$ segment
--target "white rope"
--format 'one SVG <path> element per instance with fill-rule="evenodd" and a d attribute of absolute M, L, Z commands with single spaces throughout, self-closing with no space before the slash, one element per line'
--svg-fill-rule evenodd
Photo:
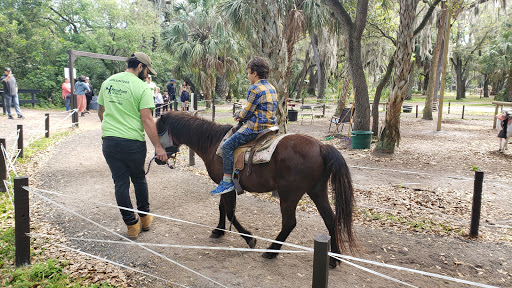
<path fill-rule="evenodd" d="M 199 246 L 172 244 L 152 243 L 148 243 L 136 242 L 137 244 L 129 242 L 121 241 L 108 240 L 96 239 L 78 238 L 74 237 L 65 237 L 68 239 L 82 241 L 95 242 L 115 244 L 134 245 L 139 244 L 145 246 L 161 247 L 170 248 L 192 249 L 207 250 L 220 250 L 227 251 L 250 252 L 257 252 L 280 253 L 294 253 L 305 254 L 312 253 L 312 251 L 298 250 L 286 250 L 264 249 L 247 248 L 225 247 Z M 45 234 L 33 233 L 31 234 L 33 235 L 48 237 L 55 237 L 57 236 Z"/>
<path fill-rule="evenodd" d="M 170 262 L 186 270 L 206 279 L 222 287 L 228 288 L 227 287 L 218 282 L 187 267 L 157 252 L 137 243 L 122 235 L 84 216 L 68 208 L 63 205 L 56 202 L 51 199 L 40 194 L 32 190 L 27 189 L 31 187 L 24 186 L 23 188 L 33 193 L 44 200 L 53 204 L 62 209 L 99 227 L 123 239 L 133 243 L 141 248 Z"/>
<path fill-rule="evenodd" d="M 7 167 L 7 173 L 10 180 L 11 178 L 9 171 L 11 170 L 14 172 L 15 176 L 19 176 L 18 175 L 13 162 L 12 163 L 11 157 L 9 157 L 8 153 L 3 144 L 1 146 L 2 152 L 4 156 L 4 158 L 7 162 L 6 169 Z"/>
<path fill-rule="evenodd" d="M 123 264 L 112 261 L 105 258 L 102 258 L 88 253 L 80 250 L 76 249 L 63 245 L 56 243 L 52 244 L 84 255 L 85 255 L 92 258 L 112 264 L 135 272 L 140 273 L 147 276 L 152 277 L 159 280 L 181 287 L 189 287 L 168 280 L 148 273 L 128 266 Z"/>
<path fill-rule="evenodd" d="M 13 196 L 11 196 L 10 189 L 9 189 L 10 187 L 8 186 L 12 185 L 11 183 L 6 180 L 3 180 L 3 183 L 6 189 L 6 191 L 8 195 L 10 201 L 12 205 L 12 207 L 14 207 Z"/>
<path fill-rule="evenodd" d="M 373 170 L 386 171 L 403 173 L 408 174 L 413 174 L 429 176 L 433 176 L 434 175 L 424 172 L 411 171 L 403 170 L 390 169 L 380 168 L 369 167 L 359 166 L 348 166 L 351 168 L 364 169 Z M 444 177 L 454 179 L 458 180 L 465 181 L 473 180 L 473 178 L 462 177 L 456 176 L 446 176 Z"/>
<path fill-rule="evenodd" d="M 387 268 L 410 272 L 432 277 L 450 281 L 458 283 L 466 284 L 479 287 L 494 288 L 498 288 L 495 286 L 493 286 L 461 279 L 451 277 L 443 275 L 432 273 L 414 269 L 394 265 L 363 259 L 354 257 L 330 252 L 329 251 L 328 255 L 336 259 L 342 258 L 351 260 L 365 263 Z"/>
<path fill-rule="evenodd" d="M 495 287 L 479 283 L 446 276 L 414 269 L 397 266 L 349 256 L 329 252 L 329 256 L 339 259 L 339 257 L 347 259 L 389 268 L 397 269 L 442 279 L 455 282 L 467 284 L 480 287 Z M 296 244 L 272 240 L 261 237 L 218 228 L 214 227 L 209 227 L 208 225 L 200 224 L 184 220 L 159 215 L 113 205 L 82 199 L 81 200 L 99 205 L 117 208 L 135 212 L 140 212 L 157 217 L 198 226 L 217 229 L 218 230 L 262 240 L 271 242 L 294 248 L 302 249 L 308 251 L 313 251 L 313 249 Z M 28 191 L 35 193 L 53 202 L 55 202 L 32 190 L 38 190 L 46 193 L 63 196 L 71 198 L 80 198 L 37 188 L 33 188 L 26 186 L 22 187 Z M 125 239 L 130 240 L 112 231 L 114 233 Z M 87 221 L 92 221 L 87 218 L 86 217 Z M 94 223 L 97 225 L 102 225 Z"/>
<path fill-rule="evenodd" d="M 29 139 L 25 145 L 24 143 L 24 147 L 28 147 L 31 144 L 32 140 L 37 134 L 41 128 L 45 123 L 45 121 L 44 121 L 34 130 L 35 131 L 29 130 L 33 132 L 32 136 Z M 45 120 L 49 117 L 45 115 L 44 120 Z"/>
<path fill-rule="evenodd" d="M 57 127 L 58 127 L 60 123 L 61 123 L 70 117 L 79 110 L 76 109 L 71 110 L 74 112 L 69 113 L 66 117 L 62 119 L 54 125 L 52 126 Z M 50 127 L 50 130 L 55 130 L 58 128 L 54 128 Z"/>

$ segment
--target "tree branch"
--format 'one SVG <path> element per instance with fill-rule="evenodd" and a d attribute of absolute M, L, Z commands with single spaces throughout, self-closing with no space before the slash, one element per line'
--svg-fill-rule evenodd
<path fill-rule="evenodd" d="M 73 31 L 77 34 L 79 34 L 78 28 L 75 23 L 70 20 L 70 19 L 65 17 L 60 13 L 58 11 L 51 7 L 49 7 L 51 11 L 52 10 L 55 13 L 61 18 L 68 23 L 73 27 Z"/>
<path fill-rule="evenodd" d="M 354 24 L 351 17 L 342 4 L 337 0 L 325 0 L 326 3 L 333 12 L 335 17 L 336 18 L 344 25 L 347 30 L 348 31 L 352 30 Z"/>
<path fill-rule="evenodd" d="M 436 6 L 442 1 L 440 0 L 436 0 L 430 5 L 429 9 L 424 16 L 423 19 L 413 33 L 413 37 L 417 35 L 426 25 L 429 19 L 432 15 L 434 11 Z"/>
<path fill-rule="evenodd" d="M 355 36 L 359 39 L 360 39 L 363 33 L 367 20 L 368 8 L 368 4 L 369 0 L 358 0 L 357 5 L 355 24 Z"/>
<path fill-rule="evenodd" d="M 390 40 L 396 48 L 396 41 L 393 37 L 388 35 L 377 25 L 373 23 L 369 22 L 368 23 L 368 24 L 376 29 L 380 32 L 382 36 Z"/>

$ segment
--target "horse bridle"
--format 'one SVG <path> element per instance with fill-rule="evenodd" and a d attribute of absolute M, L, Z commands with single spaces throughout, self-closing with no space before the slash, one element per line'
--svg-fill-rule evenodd
<path fill-rule="evenodd" d="M 175 158 L 175 154 L 179 152 L 179 145 L 175 145 L 171 134 L 168 129 L 167 129 L 160 133 L 158 134 L 160 143 L 166 152 L 169 159 L 170 158 Z M 156 163 L 160 165 L 166 164 L 161 161 L 160 160 L 161 163 L 155 160 Z"/>

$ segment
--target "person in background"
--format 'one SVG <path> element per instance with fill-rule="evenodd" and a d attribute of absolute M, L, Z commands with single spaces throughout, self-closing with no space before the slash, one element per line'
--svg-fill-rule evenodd
<path fill-rule="evenodd" d="M 77 96 L 77 108 L 82 117 L 85 115 L 86 105 L 86 98 L 85 93 L 90 92 L 90 90 L 89 86 L 85 82 L 86 78 L 85 76 L 82 76 L 78 77 L 78 80 L 75 85 L 75 93 Z"/>
<path fill-rule="evenodd" d="M 128 238 L 135 240 L 141 231 L 148 231 L 153 221 L 153 216 L 146 214 L 150 212 L 148 187 L 145 175 L 144 167 L 147 151 L 145 139 L 146 132 L 155 149 L 156 158 L 164 162 L 168 160 L 166 151 L 162 148 L 154 120 L 151 115 L 151 110 L 155 108 L 152 92 L 145 81 L 149 73 L 156 75 L 150 57 L 141 52 L 135 52 L 127 61 L 127 69 L 123 72 L 113 75 L 102 83 L 98 98 L 98 115 L 101 121 L 102 137 L 102 149 L 104 157 L 110 169 L 115 186 L 115 196 L 118 206 L 133 209 L 130 197 L 130 179 L 133 184 L 137 204 L 138 216 L 132 211 L 120 209 L 123 221 L 126 225 Z"/>
<path fill-rule="evenodd" d="M 181 107 L 182 111 L 188 111 L 188 104 L 190 100 L 190 94 L 189 87 L 186 82 L 184 82 L 180 90 L 180 97 Z"/>
<path fill-rule="evenodd" d="M 162 110 L 164 112 L 168 111 L 169 109 L 170 102 L 169 100 L 168 89 L 164 89 L 163 100 L 164 100 L 164 104 Z"/>
<path fill-rule="evenodd" d="M 167 88 L 169 96 L 169 100 L 171 107 L 170 111 L 171 110 L 173 110 L 174 104 L 174 103 L 177 99 L 176 98 L 176 90 L 175 81 L 174 79 L 170 79 L 170 83 L 167 86 Z"/>
<path fill-rule="evenodd" d="M 70 109 L 71 97 L 71 84 L 69 78 L 64 78 L 64 82 L 62 85 L 62 96 L 65 102 L 66 107 L 66 111 L 69 111 Z"/>
<path fill-rule="evenodd" d="M 156 85 L 153 81 L 152 83 L 152 77 L 153 76 L 149 75 L 148 76 L 146 79 L 147 84 L 151 91 L 151 93 L 153 97 L 153 101 L 155 100 L 156 94 Z M 151 110 L 151 113 L 153 117 L 153 110 Z"/>
<path fill-rule="evenodd" d="M 92 99 L 93 95 L 94 97 L 94 92 L 93 87 L 89 80 L 89 77 L 86 77 L 85 79 L 85 83 L 89 86 L 90 90 L 90 91 L 85 93 L 86 97 L 86 109 L 85 113 L 89 113 L 90 107 L 90 103 Z"/>
<path fill-rule="evenodd" d="M 18 95 L 18 88 L 16 80 L 12 72 L 11 68 L 5 68 L 4 73 L 0 79 L 3 85 L 3 89 L 4 93 L 6 110 L 8 115 L 8 119 L 13 119 L 11 112 L 11 103 L 14 103 L 15 110 L 19 118 L 24 118 L 21 112 L 19 104 Z"/>
<path fill-rule="evenodd" d="M 222 147 L 222 158 L 224 174 L 223 179 L 217 188 L 210 192 L 213 195 L 220 195 L 234 190 L 234 184 L 232 180 L 233 168 L 233 153 L 235 148 L 255 139 L 260 132 L 275 125 L 276 121 L 277 101 L 277 94 L 274 86 L 268 82 L 267 78 L 269 74 L 270 70 L 268 62 L 265 58 L 259 57 L 255 57 L 248 62 L 246 68 L 247 76 L 251 84 L 247 97 L 247 104 L 242 110 L 235 113 L 234 118 L 235 121 L 245 121 L 241 128 L 225 141 Z"/>
<path fill-rule="evenodd" d="M 160 92 L 160 88 L 158 87 L 156 87 L 155 106 L 156 106 L 155 111 L 155 116 L 156 118 L 160 117 L 161 113 L 161 110 L 164 103 L 163 97 L 161 93 Z"/>

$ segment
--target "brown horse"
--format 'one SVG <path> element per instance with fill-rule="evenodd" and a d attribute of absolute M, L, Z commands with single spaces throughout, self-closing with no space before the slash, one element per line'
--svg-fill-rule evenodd
<path fill-rule="evenodd" d="M 293 134 L 283 138 L 279 143 L 269 163 L 254 165 L 251 174 L 247 176 L 246 171 L 248 164 L 240 174 L 240 184 L 244 190 L 257 193 L 262 193 L 276 190 L 279 196 L 282 216 L 282 229 L 275 241 L 284 242 L 296 225 L 296 206 L 303 195 L 307 193 L 316 205 L 322 217 L 331 237 L 331 251 L 335 253 L 346 250 L 346 243 L 351 250 L 355 245 L 354 237 L 352 231 L 352 216 L 354 204 L 353 189 L 349 169 L 343 157 L 337 149 L 330 145 L 326 145 L 307 135 Z M 223 177 L 222 158 L 216 155 L 217 148 L 223 137 L 232 127 L 231 125 L 222 125 L 181 112 L 171 111 L 161 116 L 156 124 L 159 135 L 163 135 L 167 132 L 172 143 L 176 146 L 183 144 L 191 148 L 204 162 L 210 177 L 215 183 L 219 183 Z M 212 231 L 211 237 L 216 238 L 223 236 L 226 223 L 226 215 L 240 233 L 251 235 L 237 220 L 234 214 L 236 195 L 234 191 L 222 195 L 219 203 L 220 217 L 218 228 Z M 334 214 L 328 199 L 328 181 L 330 177 L 333 190 L 334 204 L 336 213 Z M 242 236 L 251 248 L 255 248 L 256 240 L 249 236 Z M 262 256 L 269 259 L 277 257 L 277 253 L 266 253 Z M 277 250 L 281 248 L 282 244 L 272 243 L 269 248 Z M 338 261 L 331 257 L 329 267 L 334 268 Z"/>

